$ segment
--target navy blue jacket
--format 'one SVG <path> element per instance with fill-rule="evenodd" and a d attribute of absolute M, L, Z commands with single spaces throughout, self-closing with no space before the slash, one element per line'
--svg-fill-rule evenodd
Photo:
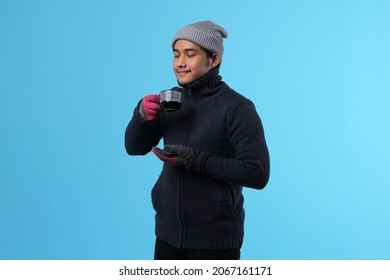
<path fill-rule="evenodd" d="M 162 172 L 152 190 L 152 198 L 153 206 L 156 211 L 156 237 L 178 248 L 191 249 L 229 249 L 242 247 L 244 232 L 244 215 L 242 186 L 258 189 L 265 187 L 268 181 L 270 169 L 269 156 L 261 121 L 252 102 L 229 87 L 218 74 L 218 69 L 214 68 L 198 80 L 180 89 L 183 93 L 181 110 L 174 112 L 163 112 L 153 121 L 145 121 L 139 113 L 139 103 L 125 133 L 125 147 L 129 155 L 145 155 L 163 139 L 164 144 L 188 146 L 193 149 L 187 168 L 174 166 L 164 162 Z"/>

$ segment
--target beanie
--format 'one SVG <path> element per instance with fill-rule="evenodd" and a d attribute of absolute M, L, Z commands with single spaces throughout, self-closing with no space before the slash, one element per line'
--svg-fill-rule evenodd
<path fill-rule="evenodd" d="M 216 24 L 211 21 L 201 21 L 199 22 L 193 23 L 183 27 L 178 30 L 172 41 L 172 47 L 174 47 L 176 41 L 181 39 L 188 40 L 199 45 L 200 46 L 214 54 L 214 53 L 218 53 L 222 58 L 224 49 L 223 44 L 223 38 L 227 38 L 228 34 L 226 30 L 220 26 Z"/>

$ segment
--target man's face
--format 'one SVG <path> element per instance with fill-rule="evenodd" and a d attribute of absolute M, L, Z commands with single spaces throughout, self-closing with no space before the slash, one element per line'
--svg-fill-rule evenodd
<path fill-rule="evenodd" d="M 172 66 L 175 74 L 180 84 L 184 85 L 192 82 L 198 79 L 205 74 L 211 69 L 213 68 L 212 63 L 212 59 L 208 58 L 206 54 L 199 45 L 187 40 L 177 40 L 173 48 L 174 57 Z"/>

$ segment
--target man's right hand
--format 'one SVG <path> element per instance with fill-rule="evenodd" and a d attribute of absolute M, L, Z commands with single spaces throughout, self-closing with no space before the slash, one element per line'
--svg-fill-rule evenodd
<path fill-rule="evenodd" d="M 160 106 L 160 96 L 155 94 L 150 94 L 152 95 L 145 95 L 140 105 L 139 110 L 140 113 L 143 118 L 148 121 L 155 119 L 162 110 Z"/>

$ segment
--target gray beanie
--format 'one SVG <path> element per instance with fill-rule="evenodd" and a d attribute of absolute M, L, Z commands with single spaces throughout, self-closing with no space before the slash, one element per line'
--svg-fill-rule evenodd
<path fill-rule="evenodd" d="M 185 26 L 178 30 L 172 41 L 172 47 L 174 47 L 176 41 L 180 39 L 188 40 L 199 45 L 200 46 L 214 54 L 214 53 L 218 53 L 222 58 L 224 50 L 223 43 L 223 38 L 227 38 L 228 34 L 226 30 L 220 26 L 216 24 L 211 21 L 201 21 Z"/>

